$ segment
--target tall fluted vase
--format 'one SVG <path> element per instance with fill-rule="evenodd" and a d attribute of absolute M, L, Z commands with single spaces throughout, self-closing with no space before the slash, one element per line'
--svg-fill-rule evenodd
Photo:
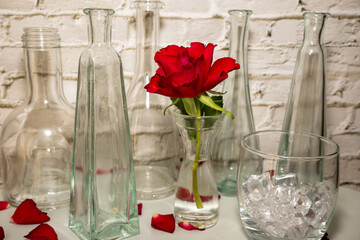
<path fill-rule="evenodd" d="M 159 10 L 163 7 L 163 3 L 159 1 L 134 1 L 133 6 L 136 10 L 136 27 L 137 31 L 136 54 L 136 62 L 134 75 L 131 84 L 127 93 L 130 128 L 132 140 L 134 164 L 136 180 L 136 186 L 138 199 L 159 199 L 173 194 L 175 187 L 176 179 L 175 164 L 179 161 L 178 146 L 178 141 L 179 135 L 173 120 L 170 114 L 163 115 L 163 110 L 171 103 L 169 98 L 156 94 L 151 94 L 144 89 L 145 85 L 149 82 L 151 77 L 156 71 L 155 63 L 153 59 L 158 47 L 159 19 Z"/>
<path fill-rule="evenodd" d="M 240 65 L 240 69 L 234 71 L 224 83 L 222 91 L 227 93 L 223 95 L 224 103 L 224 109 L 229 110 L 235 117 L 233 121 L 231 118 L 225 118 L 215 138 L 211 154 L 211 160 L 213 161 L 216 177 L 217 187 L 220 194 L 227 196 L 236 196 L 237 173 L 237 169 L 241 156 L 241 141 L 242 137 L 251 132 L 255 131 L 249 90 L 248 69 L 247 49 L 249 30 L 249 19 L 252 13 L 250 10 L 230 10 L 230 51 L 229 56 L 235 59 Z"/>
<path fill-rule="evenodd" d="M 76 106 L 75 133 L 71 185 L 71 198 L 69 226 L 80 239 L 123 239 L 138 234 L 139 232 L 134 171 L 133 166 L 131 142 L 128 120 L 121 60 L 117 52 L 111 45 L 111 17 L 115 11 L 111 9 L 85 9 L 84 12 L 88 18 L 89 46 L 81 55 L 79 62 L 78 84 Z"/>
<path fill-rule="evenodd" d="M 326 20 L 331 14 L 325 13 L 307 12 L 303 14 L 304 20 L 304 32 L 303 41 L 298 53 L 285 114 L 282 130 L 289 130 L 297 132 L 307 132 L 317 134 L 321 136 L 326 136 L 326 51 L 323 39 Z M 321 145 L 317 148 L 310 149 L 317 152 L 310 152 L 309 147 L 300 142 L 292 144 L 290 148 L 287 144 L 288 140 L 284 139 L 284 144 L 280 145 L 279 154 L 303 154 L 307 151 L 309 155 L 319 154 L 323 151 Z M 299 165 L 304 168 L 302 172 L 316 181 L 318 176 L 323 177 L 316 172 L 322 171 L 322 165 L 311 166 L 309 163 L 308 165 Z M 284 162 L 280 162 L 277 170 L 282 171 L 292 167 Z M 313 171 L 313 174 L 308 173 Z"/>

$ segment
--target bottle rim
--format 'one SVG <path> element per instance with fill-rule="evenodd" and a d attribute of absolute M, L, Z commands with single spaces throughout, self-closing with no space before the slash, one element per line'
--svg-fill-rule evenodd
<path fill-rule="evenodd" d="M 21 37 L 23 43 L 23 47 L 59 47 L 61 39 L 57 28 L 47 27 L 27 27 L 23 29 L 23 33 Z"/>
<path fill-rule="evenodd" d="M 228 11 L 228 14 L 233 15 L 238 14 L 242 14 L 240 15 L 244 14 L 251 15 L 253 14 L 253 11 L 252 10 L 240 9 L 232 9 Z"/>
<path fill-rule="evenodd" d="M 303 17 L 319 17 L 328 18 L 332 15 L 330 13 L 326 12 L 311 12 L 307 11 L 309 12 L 305 12 L 301 15 L 303 15 Z"/>
<path fill-rule="evenodd" d="M 152 10 L 163 9 L 165 5 L 162 1 L 156 1 L 142 0 L 138 0 L 136 1 L 135 1 L 131 4 L 131 8 L 136 9 L 141 9 L 149 11 Z"/>
<path fill-rule="evenodd" d="M 83 11 L 84 14 L 89 15 L 105 15 L 103 16 L 107 15 L 110 16 L 114 14 L 115 12 L 115 10 L 114 9 L 106 8 L 85 8 Z"/>

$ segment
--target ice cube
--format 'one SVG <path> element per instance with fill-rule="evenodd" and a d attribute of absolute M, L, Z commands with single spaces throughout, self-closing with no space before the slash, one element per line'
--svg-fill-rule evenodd
<path fill-rule="evenodd" d="M 247 181 L 242 184 L 242 187 L 244 192 L 248 197 L 251 201 L 260 201 L 261 198 L 266 198 L 268 195 L 272 186 L 269 172 L 266 172 L 260 175 L 251 175 Z"/>
<path fill-rule="evenodd" d="M 286 237 L 292 239 L 303 239 L 306 235 L 309 229 L 309 226 L 305 223 L 303 223 L 289 228 L 286 232 Z"/>
<path fill-rule="evenodd" d="M 274 184 L 275 185 L 279 186 L 279 185 L 291 187 L 297 188 L 299 187 L 298 180 L 296 174 L 291 173 L 289 174 L 281 175 L 277 175 L 273 178 Z"/>
<path fill-rule="evenodd" d="M 298 216 L 303 216 L 306 214 L 307 214 L 311 207 L 312 203 L 312 194 L 308 190 L 303 187 L 298 189 L 294 192 L 292 203 L 294 208 L 295 215 L 296 213 L 297 215 Z"/>
<path fill-rule="evenodd" d="M 280 226 L 281 225 L 275 224 L 270 224 L 266 226 L 265 229 L 269 234 L 275 237 L 281 237 L 281 238 L 285 237 L 286 232 L 287 231 Z"/>

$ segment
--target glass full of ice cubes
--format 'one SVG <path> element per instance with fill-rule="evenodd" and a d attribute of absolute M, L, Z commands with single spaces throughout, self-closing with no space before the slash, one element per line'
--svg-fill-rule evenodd
<path fill-rule="evenodd" d="M 272 130 L 251 133 L 243 138 L 241 145 L 243 149 L 239 167 L 237 192 L 241 219 L 248 235 L 252 238 L 259 239 L 321 239 L 328 227 L 333 215 L 337 199 L 338 189 L 339 149 L 337 144 L 331 140 L 314 134 Z"/>

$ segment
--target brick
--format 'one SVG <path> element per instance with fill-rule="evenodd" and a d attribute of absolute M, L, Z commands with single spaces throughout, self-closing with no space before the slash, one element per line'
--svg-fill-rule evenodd
<path fill-rule="evenodd" d="M 354 160 L 344 160 L 346 161 L 347 161 L 347 164 L 343 165 L 341 169 L 340 170 L 340 182 L 350 182 L 354 181 L 355 182 L 360 183 L 359 178 L 360 180 L 360 159 L 356 159 Z M 341 161 L 345 161 L 343 160 L 341 160 Z"/>
<path fill-rule="evenodd" d="M 190 0 L 174 1 L 168 0 L 164 0 L 166 1 L 163 1 L 165 5 L 164 9 L 160 11 L 168 12 L 172 12 L 180 14 L 195 13 L 193 14 L 200 13 L 205 13 L 210 11 L 211 9 L 211 0 L 196 1 Z"/>
<path fill-rule="evenodd" d="M 339 11 L 350 10 L 355 12 L 359 12 L 360 10 L 360 6 L 359 1 L 355 0 L 338 1 L 338 0 L 317 1 L 306 0 L 302 0 L 304 10 L 311 11 L 328 11 L 332 13 L 336 13 Z"/>
<path fill-rule="evenodd" d="M 298 44 L 302 42 L 303 30 L 303 22 L 296 19 L 285 19 L 283 20 L 279 20 L 275 22 L 271 29 L 271 39 L 273 44 L 281 45 L 292 44 Z"/>
<path fill-rule="evenodd" d="M 26 84 L 25 79 L 20 79 L 13 81 L 13 82 L 6 92 L 6 99 L 12 100 L 16 101 L 19 100 L 23 101 L 26 96 L 27 89 L 27 85 Z"/>
<path fill-rule="evenodd" d="M 217 11 L 221 11 L 225 12 L 231 9 L 246 9 L 254 11 L 254 13 L 258 14 L 265 13 L 271 13 L 275 12 L 280 13 L 287 13 L 287 12 L 296 10 L 298 7 L 298 1 L 285 1 L 279 0 L 269 1 L 265 0 L 253 1 L 242 1 L 241 3 L 237 0 L 229 0 L 225 1 L 221 0 L 215 0 L 215 7 L 219 10 Z"/>
<path fill-rule="evenodd" d="M 348 109 L 347 108 L 329 107 L 327 109 L 327 119 L 326 117 L 328 135 L 336 129 L 346 118 Z"/>
<path fill-rule="evenodd" d="M 19 71 L 23 72 L 24 70 L 23 54 L 23 50 L 20 46 L 15 48 L 0 48 L 0 69 L 3 68 L 3 70 L 10 72 L 14 72 Z"/>
<path fill-rule="evenodd" d="M 62 47 L 61 50 L 62 64 L 62 68 L 63 74 L 77 74 L 78 70 L 78 64 L 81 53 L 85 50 L 85 47 Z"/>
<path fill-rule="evenodd" d="M 6 0 L 0 0 L 0 9 L 17 9 L 15 10 L 24 9 L 30 9 L 34 7 L 35 5 L 35 1 L 33 0 L 14 0 L 10 1 Z"/>
<path fill-rule="evenodd" d="M 0 108 L 0 125 L 2 126 L 4 122 L 8 116 L 13 110 L 14 109 L 8 108 Z"/>
<path fill-rule="evenodd" d="M 52 9 L 74 9 L 95 8 L 111 8 L 115 9 L 120 8 L 125 2 L 126 1 L 106 0 L 94 0 L 88 1 L 90 0 L 80 1 L 72 1 L 64 5 L 64 1 L 58 0 L 43 0 L 43 2 L 40 6 L 41 8 Z"/>
<path fill-rule="evenodd" d="M 358 153 L 360 150 L 360 134 L 348 134 L 344 135 L 341 135 L 333 136 L 332 139 L 333 140 L 340 146 L 340 153 L 343 154 L 358 155 Z"/>

